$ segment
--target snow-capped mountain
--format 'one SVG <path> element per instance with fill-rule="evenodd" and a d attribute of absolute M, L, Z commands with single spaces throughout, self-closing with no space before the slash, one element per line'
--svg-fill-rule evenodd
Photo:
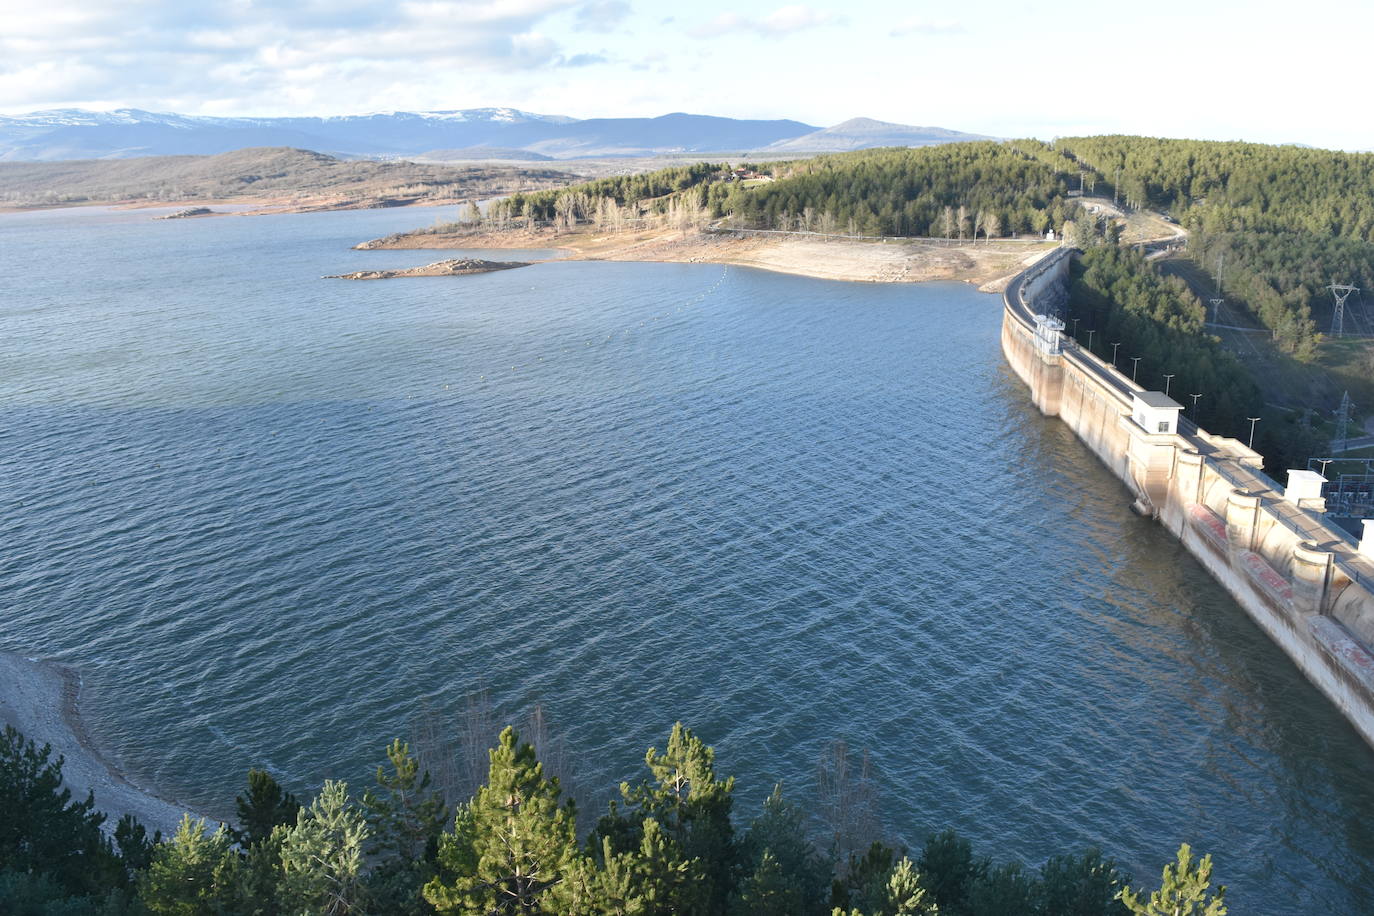
<path fill-rule="evenodd" d="M 576 119 L 564 116 L 530 113 L 510 107 L 416 112 L 397 111 L 333 117 L 209 117 L 126 109 L 107 112 L 61 109 L 0 118 L 0 160 L 55 160 L 185 154 L 213 154 L 246 147 L 289 146 L 351 156 L 411 156 L 434 150 L 486 147 L 529 150 L 546 156 L 595 155 L 637 155 L 668 151 L 713 151 L 755 148 L 817 129 L 795 121 L 749 121 L 678 114 L 651 119 Z"/>
<path fill-rule="evenodd" d="M 332 117 L 217 117 L 123 109 L 106 112 L 60 109 L 0 117 L 0 160 L 42 161 L 189 154 L 214 154 L 250 147 L 294 147 L 343 156 L 408 157 L 430 152 L 478 148 L 526 151 L 554 159 L 584 156 L 640 156 L 664 153 L 720 153 L 756 150 L 812 152 L 910 141 L 910 146 L 972 137 L 936 128 L 908 128 L 876 122 L 848 122 L 828 132 L 794 120 L 744 120 L 678 113 L 652 118 L 611 118 L 579 119 L 498 107 L 415 112 L 391 111 Z"/>

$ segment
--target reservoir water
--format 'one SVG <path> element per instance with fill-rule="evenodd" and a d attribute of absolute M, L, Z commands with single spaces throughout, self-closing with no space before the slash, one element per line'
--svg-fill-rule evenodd
<path fill-rule="evenodd" d="M 1123 487 L 1057 422 L 1040 418 L 999 355 L 1000 299 L 959 285 L 849 285 L 704 264 L 550 263 L 489 275 L 366 282 L 320 280 L 322 274 L 427 263 L 429 252 L 351 252 L 352 243 L 430 221 L 428 210 L 152 221 L 150 211 L 75 210 L 0 216 L 0 648 L 64 660 L 84 674 L 83 711 L 94 743 L 139 782 L 226 817 L 248 767 L 266 765 L 298 791 L 339 776 L 362 788 L 390 738 L 407 734 L 417 709 L 459 710 L 475 690 L 513 720 L 541 702 L 578 762 L 578 780 L 605 789 L 640 774 L 643 752 L 681 718 L 717 748 L 719 769 L 737 777 L 745 817 L 778 780 L 805 802 L 824 749 L 837 739 L 870 751 L 887 829 L 918 844 L 930 830 L 953 825 L 987 855 L 1032 863 L 1095 843 L 1151 883 L 1181 840 L 1214 854 L 1237 913 L 1362 913 L 1374 893 L 1374 754 L 1161 527 L 1131 515 Z"/>

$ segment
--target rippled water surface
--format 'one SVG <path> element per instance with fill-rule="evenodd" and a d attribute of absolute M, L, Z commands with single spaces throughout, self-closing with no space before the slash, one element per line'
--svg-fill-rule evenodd
<path fill-rule="evenodd" d="M 872 751 L 889 829 L 918 842 L 930 828 L 954 825 L 988 854 L 1038 863 L 1050 854 L 1098 843 L 1140 875 L 1153 876 L 1181 839 L 1215 853 L 1238 913 L 1362 913 L 1374 889 L 1374 754 L 1163 530 L 1128 513 L 1126 493 L 1059 423 L 1040 418 L 999 356 L 1000 300 L 962 286 L 841 284 L 710 265 L 551 263 L 490 275 L 361 283 L 318 279 L 325 273 L 426 263 L 427 252 L 351 252 L 351 243 L 428 221 L 423 210 L 154 222 L 147 213 L 86 210 L 0 216 L 0 554 L 1 648 L 65 659 L 85 674 L 84 708 L 94 740 L 135 777 L 204 810 L 225 813 L 247 767 L 267 764 L 297 788 L 336 775 L 360 784 L 420 705 L 456 710 L 478 688 L 512 718 L 541 701 L 581 761 L 581 779 L 602 787 L 637 775 L 643 751 L 682 718 L 717 746 L 721 769 L 739 776 L 745 812 L 780 778 L 804 800 L 823 749 L 837 737 Z"/>

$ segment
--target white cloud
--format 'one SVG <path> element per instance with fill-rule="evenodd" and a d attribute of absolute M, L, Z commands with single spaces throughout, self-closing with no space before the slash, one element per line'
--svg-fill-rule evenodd
<path fill-rule="evenodd" d="M 578 8 L 574 21 L 574 28 L 580 31 L 608 32 L 619 26 L 631 13 L 630 4 L 624 0 L 592 0 Z"/>
<path fill-rule="evenodd" d="M 198 110 L 229 98 L 260 97 L 274 107 L 282 101 L 304 97 L 333 99 L 330 110 L 354 108 L 347 100 L 360 86 L 391 87 L 408 69 L 411 83 L 423 87 L 435 73 L 509 73 L 596 62 L 597 56 L 566 49 L 541 26 L 552 16 L 588 6 L 585 0 L 403 0 L 394 6 L 359 0 L 265 0 L 235 3 L 187 4 L 180 0 L 125 0 L 117 4 L 55 0 L 8 14 L 0 34 L 0 97 L 6 107 L 45 107 L 103 95 L 115 103 L 168 109 L 176 100 L 199 99 Z M 617 15 L 617 0 L 606 0 L 592 15 L 604 19 Z"/>
<path fill-rule="evenodd" d="M 802 5 L 791 5 L 779 8 L 761 18 L 748 17 L 734 12 L 723 13 L 708 22 L 688 29 L 688 34 L 698 38 L 709 38 L 748 32 L 764 36 L 775 37 L 838 22 L 833 14 Z"/>

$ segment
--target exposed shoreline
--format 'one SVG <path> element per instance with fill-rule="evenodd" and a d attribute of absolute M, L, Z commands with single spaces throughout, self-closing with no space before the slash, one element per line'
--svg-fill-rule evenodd
<path fill-rule="evenodd" d="M 151 832 L 159 829 L 165 837 L 171 837 L 184 813 L 200 816 L 185 805 L 161 797 L 134 783 L 99 752 L 87 731 L 79 709 L 82 687 L 81 673 L 67 665 L 0 650 L 0 724 L 12 725 L 38 745 L 51 744 L 54 759 L 62 755 L 64 786 L 71 789 L 73 801 L 84 800 L 88 791 L 94 792 L 96 808 L 108 815 L 103 829 L 111 832 L 122 815 L 131 814 Z"/>
<path fill-rule="evenodd" d="M 568 252 L 567 260 L 642 261 L 730 264 L 816 278 L 857 282 L 914 282 L 953 281 L 973 283 L 983 292 L 1000 292 L 1011 278 L 1058 246 L 1053 242 L 999 241 L 988 243 L 949 244 L 934 240 L 867 240 L 657 229 L 617 232 L 589 229 L 558 233 L 543 228 L 486 231 L 472 229 L 440 231 L 424 229 L 360 243 L 356 248 L 366 250 L 524 249 L 543 248 Z"/>

